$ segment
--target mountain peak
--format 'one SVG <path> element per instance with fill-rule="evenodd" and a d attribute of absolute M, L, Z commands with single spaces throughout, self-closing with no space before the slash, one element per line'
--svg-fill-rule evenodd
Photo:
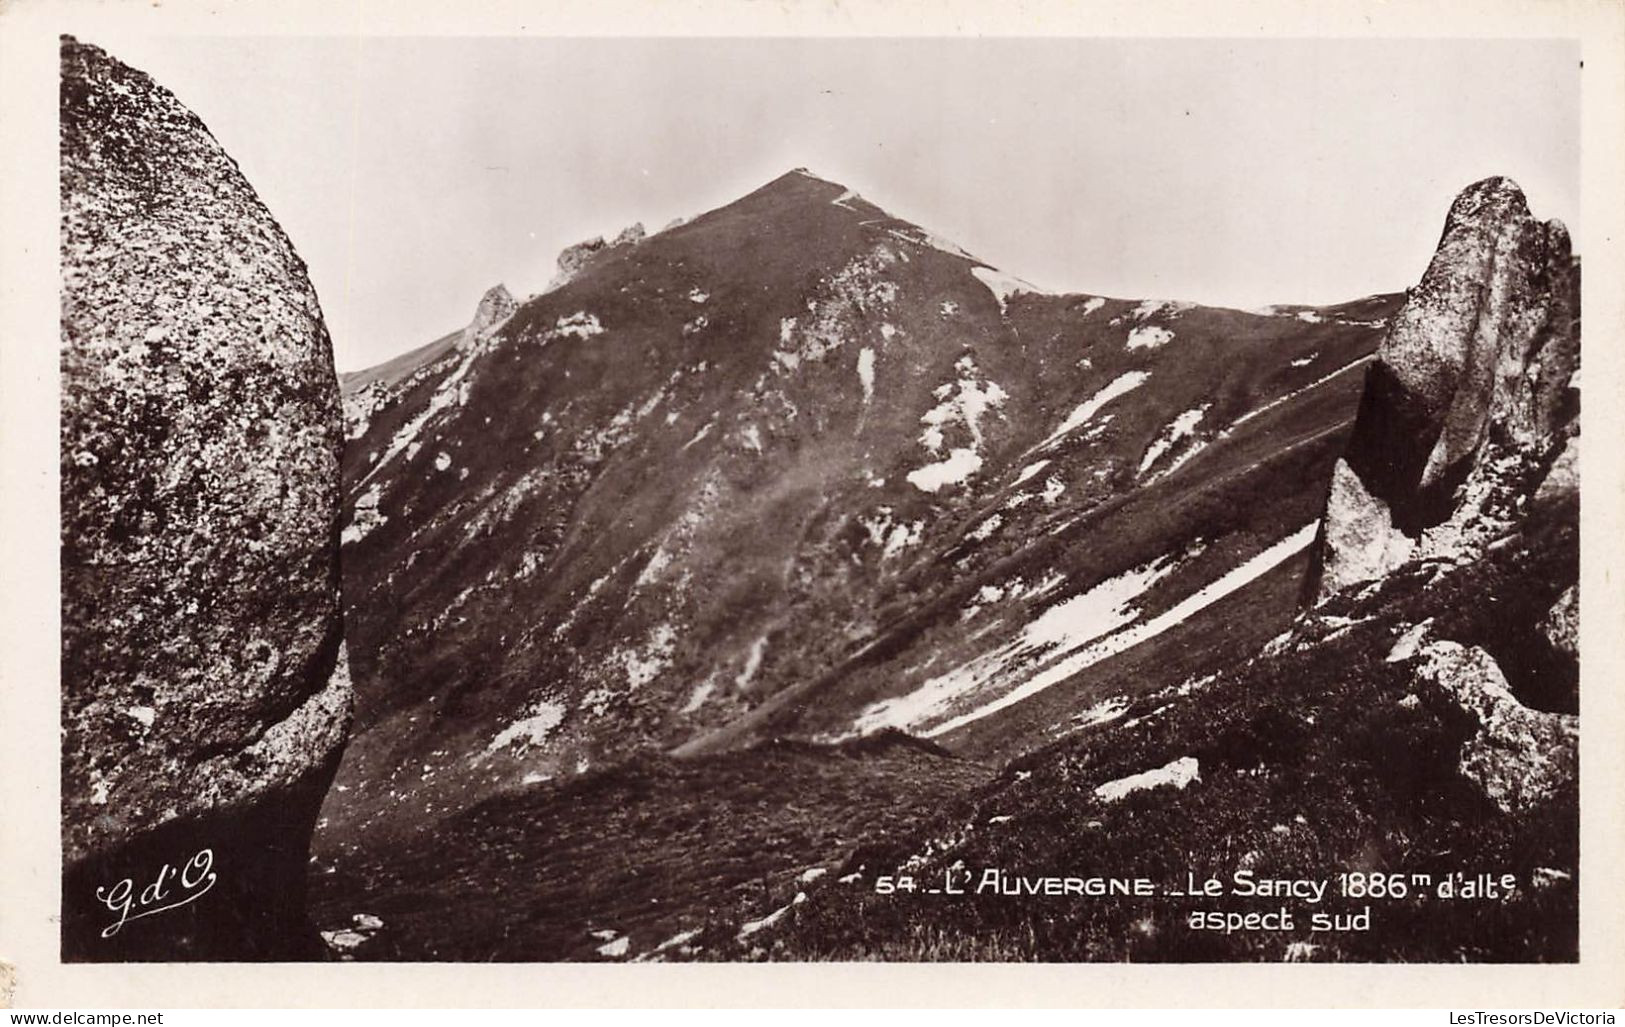
<path fill-rule="evenodd" d="M 820 175 L 804 167 L 795 167 L 778 176 L 751 193 L 746 198 L 766 195 L 781 196 L 797 196 L 807 198 L 826 199 L 825 194 L 838 195 L 851 191 L 846 185 Z"/>

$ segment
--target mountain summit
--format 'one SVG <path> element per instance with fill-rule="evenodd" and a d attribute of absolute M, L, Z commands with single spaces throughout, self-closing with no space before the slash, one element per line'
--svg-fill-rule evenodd
<path fill-rule="evenodd" d="M 1295 580 L 1369 360 L 1397 299 L 1377 296 L 1329 308 L 1281 307 L 1262 315 L 1175 302 L 1042 293 L 834 183 L 795 170 L 726 206 L 598 255 L 468 345 L 420 354 L 410 375 L 368 371 L 349 377 L 345 573 L 351 656 L 363 697 L 358 736 L 326 812 L 332 846 L 357 845 L 358 831 L 404 830 L 478 798 L 560 782 L 642 751 L 717 752 L 785 735 L 829 741 L 896 727 L 942 739 L 966 752 L 1007 755 L 1076 725 L 1077 709 L 1175 683 L 1200 667 L 1199 649 L 1238 629 L 1222 611 L 1249 596 L 1245 635 L 1262 643 L 1292 615 Z M 1147 652 L 1187 652 L 1147 675 Z"/>

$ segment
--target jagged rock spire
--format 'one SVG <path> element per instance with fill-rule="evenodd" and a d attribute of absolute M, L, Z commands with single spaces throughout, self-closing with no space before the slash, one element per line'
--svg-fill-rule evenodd
<path fill-rule="evenodd" d="M 464 330 L 463 347 L 483 338 L 489 333 L 492 327 L 507 318 L 517 309 L 518 303 L 503 284 L 499 283 L 486 291 L 478 303 L 474 317 Z"/>
<path fill-rule="evenodd" d="M 1521 189 L 1509 179 L 1495 176 L 1471 185 L 1455 199 L 1431 265 L 1396 317 L 1371 369 L 1348 451 L 1336 467 L 1317 562 L 1308 587 L 1313 598 L 1383 574 L 1412 558 L 1469 556 L 1486 540 L 1510 526 L 1577 431 L 1577 391 L 1570 386 L 1579 366 L 1578 271 L 1565 227 L 1558 221 L 1540 222 L 1531 215 Z"/>

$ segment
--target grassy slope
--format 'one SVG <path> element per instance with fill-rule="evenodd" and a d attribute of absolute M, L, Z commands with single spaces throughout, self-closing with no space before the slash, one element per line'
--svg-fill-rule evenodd
<path fill-rule="evenodd" d="M 1526 817 L 1504 816 L 1457 774 L 1455 763 L 1470 726 L 1461 712 L 1424 689 L 1414 706 L 1400 703 L 1413 692 L 1407 666 L 1383 660 L 1397 635 L 1410 624 L 1435 616 L 1437 637 L 1482 641 L 1497 617 L 1484 595 L 1548 604 L 1578 570 L 1573 509 L 1546 513 L 1537 529 L 1478 563 L 1435 576 L 1431 568 L 1397 576 L 1373 596 L 1329 604 L 1320 614 L 1361 621 L 1352 628 L 1335 619 L 1304 622 L 1294 649 L 1242 661 L 1190 699 L 1141 701 L 1122 721 L 1102 726 L 1015 761 L 973 800 L 877 849 L 862 884 L 821 888 L 764 951 L 780 959 L 1274 960 L 1284 958 L 1291 941 L 1310 942 L 1309 958 L 1329 960 L 1506 961 L 1572 960 L 1576 953 L 1578 804 L 1573 788 Z M 1302 903 L 1296 932 L 1216 934 L 1186 928 L 1190 909 L 1269 910 L 1278 900 L 1107 899 L 876 895 L 871 882 L 921 852 L 931 853 L 913 875 L 931 881 L 956 862 L 978 876 L 982 867 L 1001 867 L 1016 873 L 1145 875 L 1177 887 L 1187 872 L 1224 878 L 1245 865 L 1270 878 L 1326 877 L 1342 871 L 1515 874 L 1519 889 L 1506 902 L 1424 899 L 1372 903 L 1371 930 L 1310 936 Z M 1093 795 L 1095 786 L 1187 756 L 1199 759 L 1202 780 L 1181 791 L 1163 787 L 1108 804 Z M 1536 867 L 1571 875 L 1543 888 L 1532 882 Z M 1356 911 L 1366 903 L 1338 899 L 1324 906 L 1330 912 Z"/>
<path fill-rule="evenodd" d="M 893 830 L 989 779 L 992 771 L 899 735 L 838 747 L 777 743 L 695 762 L 646 757 L 557 786 L 544 785 L 487 800 L 407 839 L 352 859 L 319 850 L 312 885 L 313 917 L 322 928 L 345 926 L 358 911 L 379 916 L 387 928 L 358 954 L 363 959 L 440 960 L 598 960 L 596 931 L 613 930 L 630 938 L 628 957 L 647 951 L 679 932 L 719 921 L 736 924 L 764 914 L 780 894 L 793 894 L 799 874 L 816 867 L 835 867 L 870 834 Z M 342 869 L 324 872 L 335 858 Z"/>

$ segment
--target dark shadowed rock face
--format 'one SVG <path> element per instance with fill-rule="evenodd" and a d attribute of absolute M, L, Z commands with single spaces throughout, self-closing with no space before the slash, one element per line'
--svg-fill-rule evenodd
<path fill-rule="evenodd" d="M 330 344 L 304 265 L 272 217 L 202 123 L 161 87 L 97 49 L 64 37 L 61 52 L 62 415 L 61 419 L 64 954 L 67 958 L 278 958 L 306 952 L 302 882 L 310 829 L 346 736 L 351 700 L 338 603 L 337 524 L 340 420 Z M 122 914 L 97 896 L 116 898 L 121 879 L 134 882 L 130 919 L 104 938 Z M 175 873 L 205 847 L 213 857 L 207 874 L 195 863 L 185 888 Z M 134 915 L 194 894 L 195 900 L 147 918 Z"/>
<path fill-rule="evenodd" d="M 1498 176 L 1466 188 L 1452 206 L 1438 249 L 1423 279 L 1397 315 L 1368 377 L 1356 428 L 1345 458 L 1336 466 L 1313 594 L 1321 598 L 1357 582 L 1373 580 L 1411 559 L 1467 559 L 1520 522 L 1536 489 L 1572 495 L 1578 487 L 1572 472 L 1578 403 L 1579 330 L 1578 271 L 1563 224 L 1535 220 L 1516 184 Z"/>

